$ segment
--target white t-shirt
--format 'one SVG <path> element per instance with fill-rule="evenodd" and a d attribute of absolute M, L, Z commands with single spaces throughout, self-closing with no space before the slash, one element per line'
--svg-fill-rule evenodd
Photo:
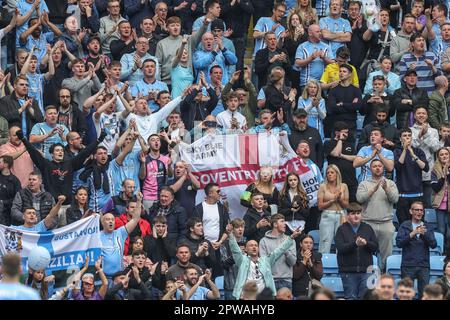
<path fill-rule="evenodd" d="M 231 129 L 231 121 L 233 113 L 228 110 L 219 113 L 216 118 L 218 124 L 224 128 L 226 130 Z M 236 111 L 235 110 L 234 115 L 234 116 L 237 120 L 239 127 L 239 129 L 242 129 L 246 124 L 246 118 L 240 113 Z"/>
<path fill-rule="evenodd" d="M 203 225 L 204 235 L 207 240 L 211 242 L 215 242 L 219 240 L 220 230 L 220 224 L 218 207 L 217 203 L 213 205 L 208 204 L 205 202 L 203 202 Z"/>
<path fill-rule="evenodd" d="M 110 114 L 102 113 L 99 119 L 100 130 L 106 128 L 108 131 L 108 133 L 101 145 L 103 145 L 108 151 L 109 156 L 112 152 L 116 143 L 120 136 L 120 122 L 122 119 L 122 112 L 114 112 Z"/>
<path fill-rule="evenodd" d="M 265 282 L 262 274 L 258 267 L 257 263 L 250 261 L 250 266 L 249 273 L 247 279 L 247 281 L 255 281 L 257 285 L 258 291 L 258 293 L 260 293 L 264 290 L 265 286 Z"/>

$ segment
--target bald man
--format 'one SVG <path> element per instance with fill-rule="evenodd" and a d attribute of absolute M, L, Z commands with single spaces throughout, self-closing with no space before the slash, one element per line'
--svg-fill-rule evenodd
<path fill-rule="evenodd" d="M 281 288 L 277 291 L 276 300 L 293 300 L 293 296 L 291 290 L 285 287 L 283 288 Z"/>
<path fill-rule="evenodd" d="M 132 213 L 132 218 L 127 223 L 127 224 L 115 230 L 115 217 L 110 213 L 104 214 L 101 219 L 103 230 L 100 236 L 100 240 L 102 245 L 103 269 L 106 276 L 111 284 L 113 283 L 112 278 L 115 273 L 123 270 L 123 252 L 125 241 L 130 234 L 131 234 L 138 224 L 141 216 L 142 200 L 142 193 L 137 193 L 137 203 L 136 208 Z"/>
<path fill-rule="evenodd" d="M 429 106 L 428 104 L 429 112 L 429 119 L 428 119 L 430 126 L 438 130 L 439 130 L 441 125 L 448 122 L 447 101 L 445 95 L 449 85 L 447 77 L 443 75 L 435 77 L 436 90 L 433 91 L 429 97 Z"/>
<path fill-rule="evenodd" d="M 333 56 L 330 47 L 325 43 L 321 41 L 321 31 L 319 25 L 314 24 L 308 27 L 308 38 L 309 40 L 301 44 L 297 49 L 295 57 L 294 69 L 300 72 L 300 87 L 304 87 L 308 81 L 313 80 L 319 81 L 324 71 L 326 65 L 335 62 L 332 60 Z"/>
<path fill-rule="evenodd" d="M 17 137 L 16 132 L 21 129 L 17 126 L 12 126 L 9 130 L 9 139 L 7 143 L 0 146 L 0 156 L 7 155 L 13 157 L 14 163 L 13 167 L 11 168 L 11 172 L 18 178 L 21 184 L 22 188 L 24 188 L 28 185 L 28 181 L 29 175 L 33 170 L 33 163 L 30 156 L 25 147 L 22 141 Z"/>

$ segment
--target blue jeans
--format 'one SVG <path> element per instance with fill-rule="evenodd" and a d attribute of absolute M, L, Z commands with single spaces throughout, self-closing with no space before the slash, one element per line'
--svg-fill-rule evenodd
<path fill-rule="evenodd" d="M 282 288 L 288 288 L 288 289 L 292 290 L 292 280 L 280 279 L 274 279 L 275 285 L 275 287 L 277 291 Z"/>
<path fill-rule="evenodd" d="M 449 254 L 450 254 L 450 249 L 449 251 L 450 243 L 450 234 L 449 217 L 450 213 L 442 210 L 436 210 L 437 222 L 437 227 L 438 231 L 444 235 L 444 248 L 442 248 L 444 251 L 444 255 Z"/>
<path fill-rule="evenodd" d="M 331 245 L 337 230 L 340 225 L 341 217 L 341 211 L 332 211 L 324 210 L 321 215 L 321 219 L 319 225 L 319 234 L 320 238 L 319 247 L 319 252 L 323 254 L 326 253 L 330 253 Z"/>
<path fill-rule="evenodd" d="M 423 290 L 426 285 L 428 285 L 430 277 L 430 272 L 429 268 L 423 267 L 401 267 L 401 276 L 402 278 L 407 277 L 411 278 L 413 281 L 417 278 L 418 283 L 419 299 L 421 298 Z"/>
<path fill-rule="evenodd" d="M 367 289 L 367 281 L 371 273 L 341 273 L 340 275 L 342 280 L 345 298 L 347 300 L 361 300 Z"/>

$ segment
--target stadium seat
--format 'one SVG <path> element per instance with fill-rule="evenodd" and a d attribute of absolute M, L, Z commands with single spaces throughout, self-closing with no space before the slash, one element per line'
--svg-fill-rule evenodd
<path fill-rule="evenodd" d="M 376 255 L 373 255 L 373 263 L 372 261 L 373 265 L 374 265 L 378 266 L 378 259 Z"/>
<path fill-rule="evenodd" d="M 444 261 L 446 257 L 444 256 L 430 256 L 430 277 L 433 276 L 441 276 L 443 275 L 443 271 Z"/>
<path fill-rule="evenodd" d="M 224 297 L 224 276 L 218 276 L 220 277 L 216 277 L 214 282 L 220 293 L 222 300 Z"/>
<path fill-rule="evenodd" d="M 393 246 L 392 255 L 401 255 L 402 253 L 402 249 L 398 247 L 397 248 L 396 242 L 397 232 L 394 232 L 393 239 Z"/>
<path fill-rule="evenodd" d="M 320 237 L 319 236 L 319 230 L 310 230 L 308 234 L 313 237 L 314 241 L 314 250 L 318 251 Z"/>
<path fill-rule="evenodd" d="M 437 231 L 437 220 L 436 213 L 435 209 L 426 208 L 425 211 L 424 219 L 425 221 L 431 229 L 433 231 Z"/>
<path fill-rule="evenodd" d="M 323 254 L 322 256 L 323 270 L 324 275 L 337 275 L 339 274 L 338 267 L 337 259 L 337 255 L 332 253 L 328 253 L 330 254 Z"/>
<path fill-rule="evenodd" d="M 400 277 L 401 275 L 401 264 L 402 256 L 400 255 L 392 255 L 388 257 L 387 256 L 386 267 L 386 273 L 388 273 L 394 276 L 395 277 Z"/>
<path fill-rule="evenodd" d="M 437 247 L 433 249 L 430 249 L 430 255 L 436 255 L 438 256 L 443 254 L 444 248 L 444 235 L 438 232 L 434 232 L 434 235 L 437 242 Z"/>
<path fill-rule="evenodd" d="M 323 276 L 321 280 L 322 284 L 327 288 L 331 290 L 335 293 L 337 298 L 343 298 L 344 296 L 344 292 L 343 285 L 341 277 L 335 276 Z"/>

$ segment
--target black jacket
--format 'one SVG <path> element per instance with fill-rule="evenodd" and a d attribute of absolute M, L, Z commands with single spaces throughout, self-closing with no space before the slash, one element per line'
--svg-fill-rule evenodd
<path fill-rule="evenodd" d="M 266 232 L 271 230 L 270 226 L 263 227 L 258 229 L 256 226 L 258 222 L 264 218 L 270 221 L 270 217 L 271 217 L 270 213 L 266 210 L 263 211 L 263 215 L 262 216 L 253 208 L 248 209 L 243 218 L 245 223 L 244 236 L 249 240 L 254 240 L 258 242 L 264 237 Z"/>
<path fill-rule="evenodd" d="M 155 239 L 152 235 L 148 235 L 144 237 L 144 249 L 147 253 L 148 258 L 154 262 L 157 261 L 165 261 L 170 264 L 172 258 L 175 258 L 176 250 L 176 237 L 167 235 L 165 238 L 159 238 Z"/>
<path fill-rule="evenodd" d="M 362 103 L 360 111 L 359 109 L 360 114 L 365 116 L 364 119 L 363 126 L 365 126 L 370 123 L 374 121 L 376 121 L 376 113 L 380 104 L 370 103 L 368 101 L 372 96 L 368 94 L 363 98 Z M 387 110 L 389 110 L 387 120 L 395 114 L 395 107 L 391 104 L 392 98 L 390 95 L 386 95 L 381 97 L 383 101 L 384 107 Z"/>
<path fill-rule="evenodd" d="M 395 91 L 393 97 L 392 102 L 396 109 L 396 118 L 397 128 L 402 129 L 406 127 L 410 127 L 409 120 L 413 111 L 415 107 L 420 106 L 428 107 L 429 100 L 426 91 L 422 89 L 416 87 L 411 91 L 405 86 L 407 85 L 402 84 L 402 87 Z M 400 102 L 404 99 L 412 99 L 412 105 L 408 104 L 403 104 Z"/>
<path fill-rule="evenodd" d="M 309 126 L 303 131 L 301 131 L 292 125 L 291 128 L 291 133 L 289 136 L 289 141 L 292 148 L 296 150 L 301 140 L 305 140 L 308 141 L 311 153 L 309 158 L 322 170 L 324 160 L 324 156 L 323 143 L 319 131 L 315 128 Z"/>
<path fill-rule="evenodd" d="M 350 223 L 346 222 L 338 228 L 335 237 L 335 242 L 337 250 L 337 256 L 339 271 L 341 273 L 363 273 L 367 272 L 367 267 L 374 264 L 372 255 L 378 250 L 378 242 L 375 234 L 371 226 L 363 222 L 362 221 L 356 233 L 354 232 Z M 368 242 L 365 246 L 357 246 L 356 243 L 357 235 L 363 238 Z"/>
<path fill-rule="evenodd" d="M 295 212 L 291 211 L 292 205 L 289 193 L 288 191 L 286 194 L 281 194 L 280 197 L 280 205 L 278 209 L 278 213 L 283 214 L 285 218 L 285 221 L 300 220 L 306 220 L 309 215 L 309 209 L 308 207 L 300 209 L 299 211 Z"/>
<path fill-rule="evenodd" d="M 211 87 L 207 89 L 207 91 L 210 98 L 207 102 L 201 102 L 197 103 L 194 100 L 199 91 L 195 89 L 189 94 L 185 98 L 180 104 L 181 118 L 185 126 L 185 129 L 189 131 L 194 128 L 194 123 L 196 119 L 200 119 L 204 120 L 215 108 L 218 102 L 218 98 L 214 89 Z"/>
<path fill-rule="evenodd" d="M 73 204 L 66 210 L 66 214 L 67 224 L 69 224 L 80 220 L 85 212 L 83 212 L 79 209 L 77 205 Z"/>
<path fill-rule="evenodd" d="M 121 57 L 125 54 L 134 52 L 135 50 L 135 40 L 133 40 L 127 45 L 123 40 L 120 39 L 111 41 L 110 45 L 110 49 L 113 60 L 120 61 Z"/>
<path fill-rule="evenodd" d="M 0 99 L 0 116 L 2 116 L 7 120 L 10 125 L 18 125 L 23 131 L 22 124 L 22 117 L 20 113 L 19 115 L 20 104 L 14 91 L 12 94 L 4 97 Z M 37 101 L 34 99 L 32 104 L 30 108 L 32 108 L 34 112 L 34 117 L 30 112 L 28 108 L 23 112 L 26 112 L 27 137 L 31 131 L 32 127 L 36 124 L 44 121 L 43 116 L 39 108 Z"/>
<path fill-rule="evenodd" d="M 288 76 L 291 66 L 289 62 L 289 58 L 288 53 L 284 49 L 280 49 L 276 48 L 274 54 L 281 54 L 283 51 L 286 55 L 286 62 L 275 61 L 274 63 L 270 63 L 269 55 L 270 51 L 267 47 L 260 50 L 256 53 L 255 58 L 255 72 L 258 77 L 258 89 L 259 89 L 266 85 L 267 81 L 267 77 L 271 71 L 275 67 L 282 67 L 285 71 Z"/>
<path fill-rule="evenodd" d="M 216 256 L 215 251 L 212 246 L 210 242 L 203 237 L 197 239 L 193 239 L 189 233 L 186 237 L 184 242 L 188 245 L 191 253 L 191 257 L 190 262 L 191 262 L 199 266 L 203 271 L 207 268 L 214 268 L 216 265 Z M 208 255 L 201 257 L 195 256 L 198 249 L 199 245 L 206 241 L 208 244 Z"/>
<path fill-rule="evenodd" d="M 356 128 L 357 113 L 361 107 L 362 97 L 360 89 L 352 85 L 344 87 L 340 84 L 334 88 L 330 89 L 326 106 L 327 112 L 327 118 L 330 117 L 329 121 L 335 122 L 338 121 L 342 121 L 346 122 L 351 130 L 355 130 Z M 354 98 L 357 98 L 359 102 L 353 103 Z M 341 105 L 337 104 L 344 103 Z"/>
<path fill-rule="evenodd" d="M 226 231 L 226 227 L 230 220 L 228 211 L 227 210 L 221 203 L 217 203 L 218 207 L 219 216 L 219 220 L 220 232 L 218 241 L 219 240 L 220 240 L 222 236 L 225 232 Z M 193 213 L 193 217 L 197 217 L 203 220 L 203 207 L 202 203 L 199 203 L 194 209 Z"/>
<path fill-rule="evenodd" d="M 16 194 L 21 188 L 20 182 L 16 176 L 11 173 L 8 177 L 0 173 L 0 202 L 2 203 L 0 215 L 0 223 L 7 226 L 11 226 L 11 208 L 13 200 Z"/>
<path fill-rule="evenodd" d="M 297 254 L 297 259 L 296 263 L 293 267 L 293 272 L 292 291 L 295 296 L 308 296 L 309 292 L 309 284 L 310 280 L 315 279 L 320 281 L 323 275 L 322 253 L 316 252 L 312 252 L 311 260 L 314 266 L 305 266 L 302 262 L 303 258 L 301 254 L 301 249 Z"/>
<path fill-rule="evenodd" d="M 77 105 L 74 102 L 71 107 L 72 109 L 72 123 L 71 127 L 68 127 L 69 131 L 73 131 L 79 133 L 83 140 L 87 130 L 87 126 L 86 119 L 84 115 Z"/>
<path fill-rule="evenodd" d="M 186 238 L 187 230 L 186 224 L 187 220 L 186 210 L 180 206 L 176 200 L 174 200 L 171 205 L 167 215 L 165 215 L 167 221 L 168 235 L 176 237 L 177 241 L 177 244 L 181 243 Z M 160 205 L 159 201 L 156 201 L 149 210 L 149 213 L 142 218 L 146 219 L 151 225 L 153 223 L 153 219 L 157 216 L 160 209 Z"/>
<path fill-rule="evenodd" d="M 16 195 L 13 202 L 13 206 L 11 214 L 12 219 L 11 224 L 14 225 L 21 225 L 24 223 L 23 216 L 23 209 L 25 208 L 34 207 L 33 202 L 33 195 L 31 191 L 27 187 L 20 190 Z M 36 198 L 39 199 L 39 220 L 43 220 L 49 213 L 53 206 L 55 202 L 53 196 L 48 192 L 42 189 L 40 193 L 36 195 Z"/>
<path fill-rule="evenodd" d="M 81 151 L 71 160 L 64 160 L 61 162 L 50 161 L 43 157 L 41 153 L 26 139 L 22 139 L 28 152 L 36 167 L 38 167 L 43 177 L 43 182 L 47 189 L 56 200 L 59 195 L 65 195 L 66 199 L 63 205 L 68 205 L 72 203 L 72 189 L 74 172 L 82 168 L 85 160 L 92 154 L 100 142 L 97 140 L 89 145 Z"/>
<path fill-rule="evenodd" d="M 227 27 L 233 30 L 233 32 L 230 37 L 230 39 L 244 37 L 247 33 L 251 17 L 254 12 L 254 8 L 252 2 L 249 0 L 243 0 L 236 2 L 234 6 L 231 5 L 232 0 L 220 0 L 221 8 L 221 17 L 224 21 Z"/>
<path fill-rule="evenodd" d="M 168 16 L 178 16 L 181 20 L 181 25 L 182 29 L 181 34 L 192 34 L 192 29 L 194 21 L 197 17 L 202 15 L 203 11 L 203 0 L 166 0 L 164 1 L 168 6 Z M 189 4 L 186 7 L 175 11 L 174 7 L 178 6 L 185 1 Z M 195 11 L 190 10 L 193 3 L 197 3 L 197 7 Z M 224 9 L 222 8 L 222 14 Z"/>

